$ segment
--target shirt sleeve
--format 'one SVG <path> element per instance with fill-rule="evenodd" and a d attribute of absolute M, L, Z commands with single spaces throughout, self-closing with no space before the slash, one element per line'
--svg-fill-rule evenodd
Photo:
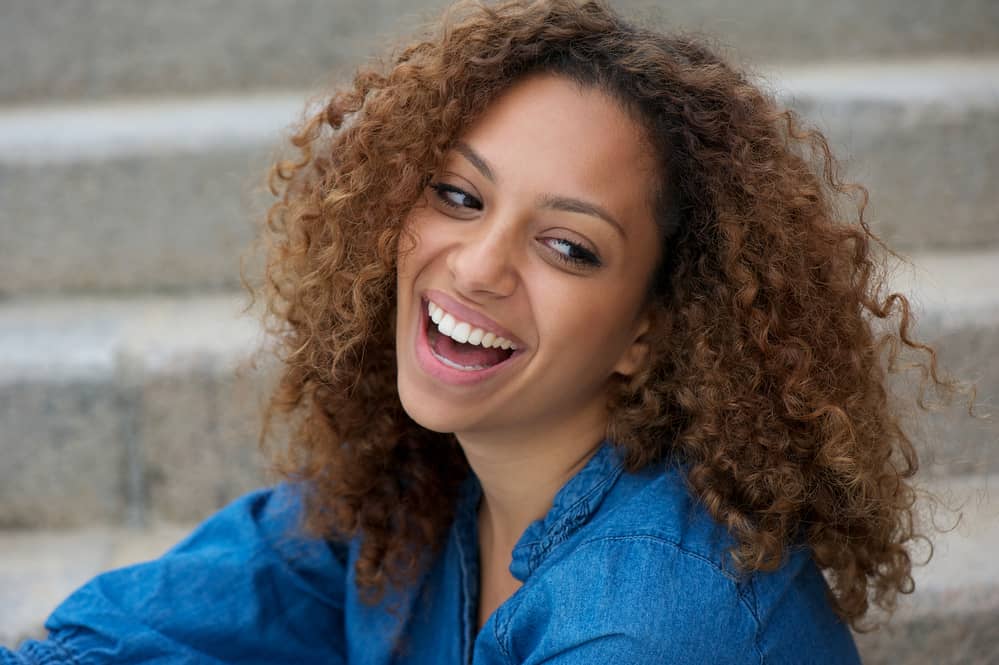
<path fill-rule="evenodd" d="M 294 486 L 284 485 L 243 496 L 199 526 L 190 536 L 157 560 L 105 573 L 88 582 L 60 605 L 45 623 L 50 635 L 46 641 L 27 641 L 16 652 L 0 649 L 0 663 L 7 665 L 58 663 L 137 663 L 141 662 L 206 663 L 345 662 L 344 609 L 346 545 L 307 538 L 297 533 L 301 502 Z"/>

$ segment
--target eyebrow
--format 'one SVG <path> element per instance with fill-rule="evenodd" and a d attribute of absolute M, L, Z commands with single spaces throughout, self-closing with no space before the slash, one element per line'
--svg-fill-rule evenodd
<path fill-rule="evenodd" d="M 610 224 L 621 236 L 626 237 L 623 226 L 608 212 L 603 208 L 593 203 L 576 198 L 552 194 L 543 194 L 539 200 L 539 206 L 544 208 L 584 214 L 599 218 Z M 492 169 L 487 161 L 465 142 L 458 141 L 453 148 L 470 163 L 490 182 L 495 183 L 496 178 Z"/>
<path fill-rule="evenodd" d="M 620 235 L 626 237 L 625 231 L 619 222 L 604 209 L 597 205 L 580 199 L 549 194 L 545 194 L 540 198 L 541 206 L 550 209 L 585 214 L 599 218 L 607 222 L 615 228 Z"/>
<path fill-rule="evenodd" d="M 455 150 L 464 157 L 486 178 L 491 182 L 495 183 L 496 179 L 487 161 L 483 158 L 466 143 L 458 141 L 455 146 Z"/>

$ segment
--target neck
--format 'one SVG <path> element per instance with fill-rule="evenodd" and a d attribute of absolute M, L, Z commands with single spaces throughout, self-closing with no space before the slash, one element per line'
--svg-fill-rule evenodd
<path fill-rule="evenodd" d="M 531 523 L 544 517 L 551 507 L 555 496 L 568 480 L 580 470 L 598 449 L 605 435 L 606 415 L 600 414 L 585 420 L 575 419 L 570 423 L 542 430 L 495 433 L 462 433 L 457 436 L 471 468 L 480 482 L 483 492 L 479 513 L 480 531 L 488 532 L 491 548 L 507 557 L 523 533 Z"/>

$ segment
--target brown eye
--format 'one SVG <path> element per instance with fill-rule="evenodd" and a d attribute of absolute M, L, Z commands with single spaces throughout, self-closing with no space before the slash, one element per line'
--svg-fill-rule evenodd
<path fill-rule="evenodd" d="M 587 268 L 598 267 L 602 264 L 598 256 L 581 245 L 567 240 L 563 238 L 554 237 L 544 238 L 544 243 L 551 248 L 553 254 L 557 260 L 570 265 Z"/>
<path fill-rule="evenodd" d="M 429 186 L 434 191 L 437 198 L 443 205 L 456 209 L 462 209 L 467 208 L 475 210 L 482 210 L 482 204 L 478 199 L 464 191 L 452 185 L 441 183 L 434 183 Z"/>

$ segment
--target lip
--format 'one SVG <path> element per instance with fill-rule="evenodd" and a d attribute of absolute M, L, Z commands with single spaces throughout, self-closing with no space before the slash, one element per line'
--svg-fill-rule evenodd
<path fill-rule="evenodd" d="M 442 307 L 455 318 L 480 328 L 487 332 L 492 332 L 497 336 L 502 336 L 515 344 L 519 350 L 525 348 L 525 344 L 511 332 L 490 318 L 464 305 L 442 291 L 428 288 L 421 296 L 424 301 L 429 300 Z M 424 310 L 426 310 L 426 302 L 424 302 Z"/>
<path fill-rule="evenodd" d="M 418 320 L 418 328 L 415 343 L 415 353 L 417 361 L 424 372 L 441 382 L 454 385 L 467 386 L 485 381 L 502 372 L 514 364 L 523 353 L 523 347 L 519 347 L 511 356 L 502 362 L 486 369 L 469 371 L 455 369 L 443 364 L 436 358 L 431 350 L 427 332 L 429 317 L 426 301 L 421 298 L 420 314 Z M 444 307 L 448 306 L 439 302 Z"/>

